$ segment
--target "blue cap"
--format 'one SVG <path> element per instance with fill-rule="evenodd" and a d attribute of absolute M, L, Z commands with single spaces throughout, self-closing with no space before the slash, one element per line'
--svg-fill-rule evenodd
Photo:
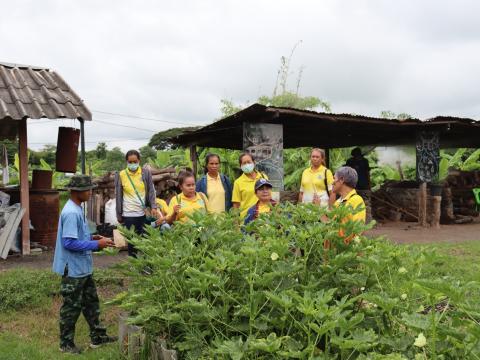
<path fill-rule="evenodd" d="M 255 184 L 255 191 L 259 189 L 260 187 L 265 186 L 265 185 L 271 187 L 269 188 L 273 188 L 273 186 L 267 179 L 263 178 L 257 180 Z"/>

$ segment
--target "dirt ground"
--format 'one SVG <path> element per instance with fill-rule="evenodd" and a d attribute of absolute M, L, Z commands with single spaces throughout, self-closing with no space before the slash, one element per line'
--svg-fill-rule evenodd
<path fill-rule="evenodd" d="M 374 236 L 383 236 L 397 243 L 419 243 L 417 244 L 441 242 L 450 243 L 472 241 L 480 241 L 480 218 L 477 218 L 473 223 L 457 225 L 441 225 L 440 229 L 428 228 L 419 227 L 416 223 L 397 222 L 392 222 L 381 224 L 377 224 L 375 228 L 367 232 L 367 235 Z"/>
<path fill-rule="evenodd" d="M 0 259 L 0 271 L 16 268 L 18 267 L 34 269 L 47 269 L 52 267 L 54 251 L 47 251 L 40 254 L 22 257 L 23 256 L 9 256 L 6 260 Z M 94 267 L 99 268 L 107 268 L 126 259 L 127 255 L 127 251 L 123 251 L 114 256 L 104 255 L 94 255 Z"/>
<path fill-rule="evenodd" d="M 375 228 L 367 232 L 367 235 L 376 237 L 383 236 L 397 243 L 416 243 L 420 244 L 425 243 L 449 243 L 472 241 L 480 241 L 480 218 L 477 218 L 474 223 L 458 225 L 442 225 L 440 229 L 426 228 L 421 228 L 415 223 L 396 222 L 382 223 L 377 224 Z M 53 250 L 36 255 L 22 257 L 20 256 L 12 256 L 7 258 L 7 260 L 0 260 L 0 271 L 6 270 L 18 267 L 37 269 L 47 269 L 51 267 L 53 260 Z M 128 254 L 124 251 L 115 256 L 105 256 L 94 255 L 94 266 L 98 268 L 107 268 L 126 259 Z"/>

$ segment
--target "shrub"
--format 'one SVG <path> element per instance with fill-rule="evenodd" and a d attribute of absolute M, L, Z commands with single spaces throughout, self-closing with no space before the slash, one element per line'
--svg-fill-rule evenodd
<path fill-rule="evenodd" d="M 133 233 L 127 233 L 144 256 L 130 260 L 124 270 L 130 278 L 129 288 L 116 299 L 131 314 L 129 322 L 142 326 L 149 337 L 161 336 L 167 339 L 169 346 L 179 351 L 182 359 L 274 359 L 285 358 L 308 359 L 409 359 L 416 358 L 468 359 L 480 353 L 480 310 L 478 305 L 479 283 L 463 283 L 441 273 L 441 259 L 435 253 L 392 244 L 385 240 L 356 236 L 348 246 L 338 234 L 341 226 L 347 236 L 364 230 L 364 226 L 351 223 L 344 225 L 339 221 L 346 209 L 337 209 L 326 214 L 330 220 L 327 224 L 317 221 L 325 211 L 309 205 L 293 206 L 288 204 L 276 207 L 271 214 L 261 216 L 242 232 L 235 215 L 195 216 L 196 224 L 178 224 L 169 232 L 160 233 L 157 229 L 150 229 L 144 239 L 137 239 Z M 328 239 L 332 247 L 325 251 L 322 244 Z M 296 255 L 294 248 L 302 249 L 302 256 Z"/>
<path fill-rule="evenodd" d="M 58 278 L 52 272 L 46 271 L 37 271 L 21 269 L 0 272 L 0 311 L 16 310 L 35 307 L 43 302 L 50 296 L 59 292 L 59 285 Z"/>

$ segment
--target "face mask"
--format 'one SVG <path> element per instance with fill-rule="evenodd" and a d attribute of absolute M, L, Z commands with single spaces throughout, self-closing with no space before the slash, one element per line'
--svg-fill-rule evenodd
<path fill-rule="evenodd" d="M 137 170 L 139 166 L 139 164 L 137 163 L 128 163 L 127 166 L 128 169 L 133 172 L 137 171 Z"/>
<path fill-rule="evenodd" d="M 252 163 L 247 163 L 249 164 L 245 164 L 241 166 L 241 169 L 244 173 L 249 174 L 253 172 L 255 165 Z"/>

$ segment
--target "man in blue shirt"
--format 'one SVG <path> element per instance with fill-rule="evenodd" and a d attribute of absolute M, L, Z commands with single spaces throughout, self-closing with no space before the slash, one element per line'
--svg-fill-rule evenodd
<path fill-rule="evenodd" d="M 85 175 L 74 175 L 67 186 L 70 191 L 70 198 L 62 210 L 59 221 L 53 266 L 53 271 L 62 275 L 61 288 L 61 294 L 64 300 L 60 312 L 60 348 L 61 352 L 78 353 L 82 352 L 74 343 L 75 326 L 81 312 L 84 316 L 90 328 L 91 347 L 95 348 L 103 344 L 116 341 L 116 337 L 111 337 L 106 334 L 106 329 L 100 324 L 99 317 L 100 312 L 99 301 L 93 277 L 93 264 L 92 251 L 114 246 L 113 240 L 97 235 L 91 236 L 81 205 L 90 198 L 92 189 L 96 187 L 92 182 L 90 177 Z"/>

